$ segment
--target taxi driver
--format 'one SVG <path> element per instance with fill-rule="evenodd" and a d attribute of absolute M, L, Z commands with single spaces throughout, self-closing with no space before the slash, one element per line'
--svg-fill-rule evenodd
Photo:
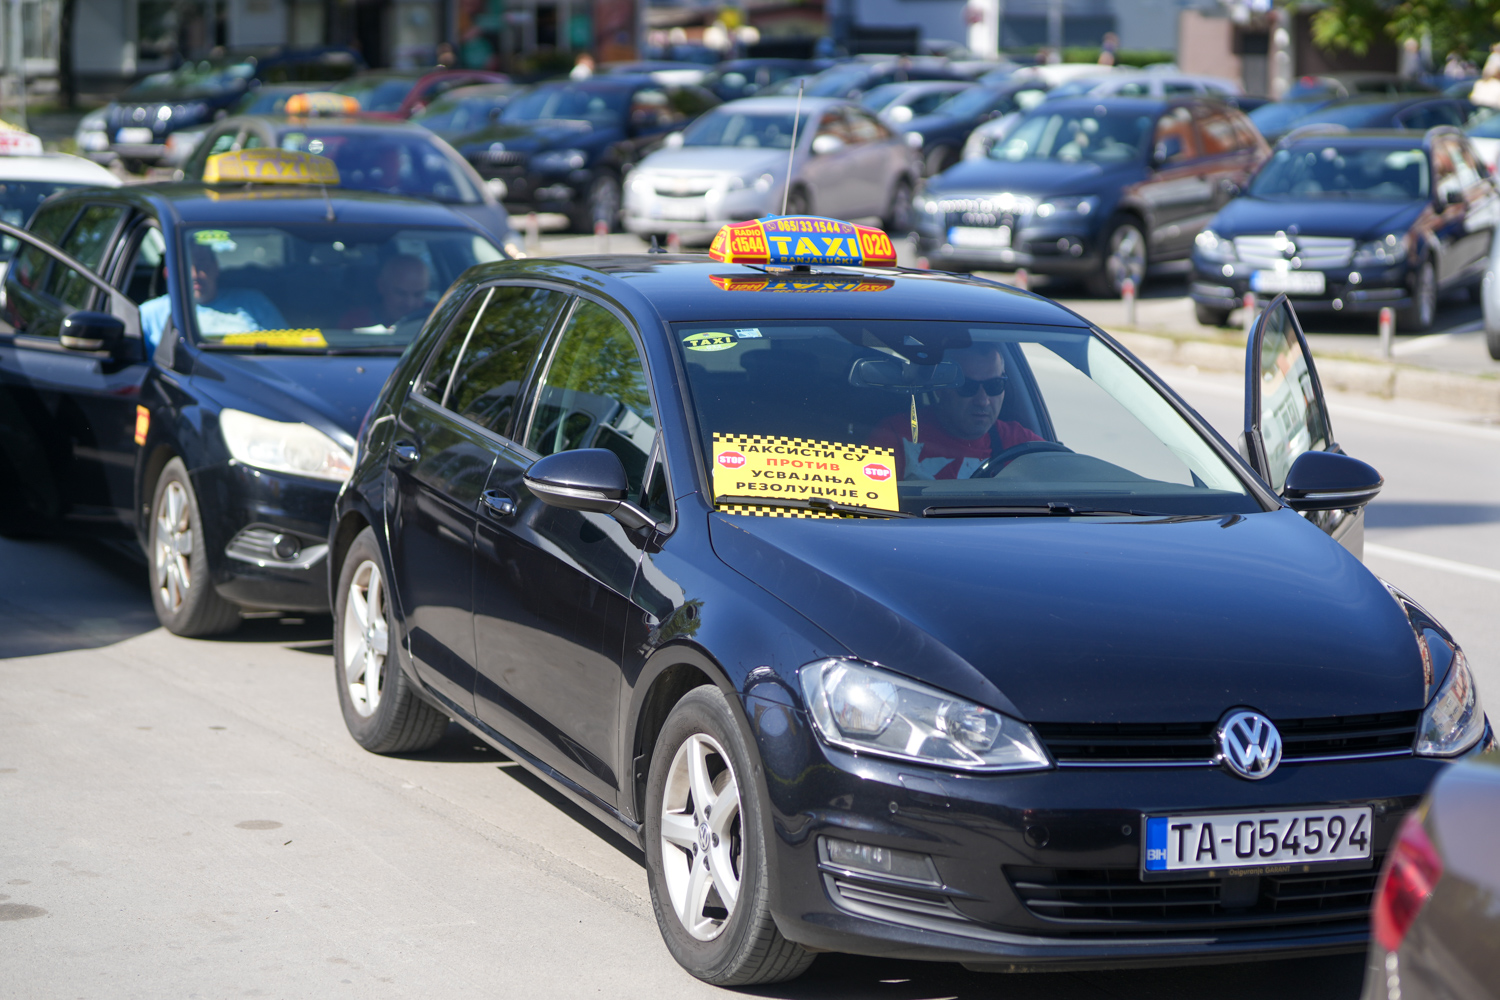
<path fill-rule="evenodd" d="M 221 289 L 219 283 L 220 270 L 217 255 L 209 244 L 196 244 L 191 248 L 192 284 L 198 329 L 204 337 L 264 330 L 285 329 L 288 325 L 277 309 L 263 293 L 254 289 Z M 170 317 L 170 295 L 164 294 L 141 304 L 140 316 L 143 333 L 149 348 L 154 350 Z"/>
<path fill-rule="evenodd" d="M 948 352 L 946 358 L 959 364 L 965 380 L 959 387 L 937 389 L 935 406 L 921 408 L 917 415 L 917 441 L 912 440 L 911 420 L 906 413 L 896 414 L 879 424 L 868 443 L 894 450 L 899 479 L 968 479 L 974 471 L 993 455 L 1020 444 L 1044 439 L 1019 423 L 999 419 L 1006 392 L 1005 360 L 997 344 L 977 343 L 968 348 Z"/>

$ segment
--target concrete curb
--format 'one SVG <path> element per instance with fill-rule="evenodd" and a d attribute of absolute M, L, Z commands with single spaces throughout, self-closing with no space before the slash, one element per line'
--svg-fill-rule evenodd
<path fill-rule="evenodd" d="M 1430 370 L 1390 362 L 1317 357 L 1316 362 L 1319 376 L 1327 390 L 1361 394 L 1386 399 L 1396 399 L 1437 404 L 1487 416 L 1500 415 L 1500 378 Z M 1148 364 L 1169 364 L 1195 367 L 1201 370 L 1244 374 L 1245 346 L 1159 334 L 1109 331 L 1117 340 Z"/>

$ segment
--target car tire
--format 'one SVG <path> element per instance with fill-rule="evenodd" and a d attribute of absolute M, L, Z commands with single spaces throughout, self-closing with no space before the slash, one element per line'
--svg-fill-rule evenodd
<path fill-rule="evenodd" d="M 930 177 L 935 176 L 941 173 L 954 163 L 956 158 L 956 151 L 951 147 L 943 145 L 936 147 L 929 152 L 924 159 L 924 175 Z"/>
<path fill-rule="evenodd" d="M 752 754 L 725 696 L 711 684 L 692 689 L 677 703 L 665 721 L 652 754 L 645 799 L 647 875 L 654 913 L 670 953 L 694 977 L 719 986 L 740 987 L 789 981 L 807 971 L 815 954 L 782 936 L 769 911 L 770 872 Z M 736 898 L 723 905 L 726 890 Z"/>
<path fill-rule="evenodd" d="M 1099 269 L 1088 281 L 1091 294 L 1106 298 L 1121 298 L 1123 282 L 1126 277 L 1133 278 L 1138 295 L 1142 288 L 1149 259 L 1149 249 L 1145 235 L 1138 220 L 1130 216 L 1120 216 L 1111 221 L 1101 242 L 1102 251 Z"/>
<path fill-rule="evenodd" d="M 601 170 L 590 183 L 587 194 L 576 210 L 575 227 L 580 232 L 590 233 L 594 231 L 595 221 L 602 218 L 606 221 L 609 233 L 617 231 L 620 225 L 622 210 L 622 190 L 619 178 L 609 170 Z"/>
<path fill-rule="evenodd" d="M 213 585 L 203 536 L 201 512 L 186 467 L 180 458 L 173 458 L 164 466 L 154 488 L 148 528 L 148 558 L 153 605 L 160 623 L 174 634 L 193 638 L 227 634 L 239 627 L 241 620 L 238 606 L 220 596 Z"/>
<path fill-rule="evenodd" d="M 1487 267 L 1479 288 L 1479 295 L 1483 316 L 1483 323 L 1487 350 L 1492 359 L 1500 360 L 1500 276 L 1494 269 Z"/>
<path fill-rule="evenodd" d="M 1194 307 L 1195 315 L 1198 323 L 1205 326 L 1224 327 L 1229 325 L 1230 310 L 1219 309 L 1195 302 Z"/>
<path fill-rule="evenodd" d="M 1412 290 L 1413 304 L 1408 308 L 1401 311 L 1397 318 L 1397 333 L 1421 333 L 1431 328 L 1436 316 L 1438 291 L 1433 262 L 1430 257 L 1423 260 L 1417 270 L 1416 280 Z"/>
<path fill-rule="evenodd" d="M 351 544 L 340 570 L 334 608 L 334 664 L 339 703 L 349 733 L 362 748 L 378 754 L 414 753 L 430 748 L 442 740 L 451 719 L 425 700 L 398 664 L 398 644 L 392 641 L 393 634 L 389 587 L 373 529 L 366 526 Z"/>
<path fill-rule="evenodd" d="M 886 233 L 894 238 L 900 238 L 914 229 L 912 209 L 912 186 L 906 179 L 898 181 L 892 195 L 882 224 Z"/>

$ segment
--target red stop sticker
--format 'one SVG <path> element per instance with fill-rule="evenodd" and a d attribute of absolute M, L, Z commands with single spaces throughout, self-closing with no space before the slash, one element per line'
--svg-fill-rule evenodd
<path fill-rule="evenodd" d="M 893 474 L 891 469 L 885 465 L 877 462 L 871 462 L 863 467 L 863 473 L 869 478 L 873 480 L 882 482 L 888 480 Z"/>
<path fill-rule="evenodd" d="M 745 465 L 747 460 L 743 454 L 737 451 L 730 450 L 720 453 L 717 458 L 718 463 L 727 468 L 736 469 Z"/>

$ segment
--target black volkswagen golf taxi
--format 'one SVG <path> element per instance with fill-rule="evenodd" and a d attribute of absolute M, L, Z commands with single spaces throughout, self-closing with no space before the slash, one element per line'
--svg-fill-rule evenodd
<path fill-rule="evenodd" d="M 976 278 L 898 270 L 885 233 L 830 220 L 792 217 L 726 226 L 706 256 L 602 256 L 496 263 L 469 270 L 414 341 L 370 412 L 329 532 L 338 698 L 353 738 L 375 753 L 411 752 L 436 742 L 452 717 L 541 776 L 644 850 L 657 920 L 672 955 L 696 977 L 728 986 L 796 977 L 820 950 L 950 961 L 990 970 L 1198 962 L 1361 950 L 1378 866 L 1402 820 L 1443 763 L 1494 741 L 1459 644 L 1411 599 L 1383 584 L 1361 564 L 1362 506 L 1381 489 L 1380 475 L 1337 447 L 1308 347 L 1284 298 L 1268 308 L 1250 343 L 1245 459 L 1112 338 L 1053 302 Z"/>
<path fill-rule="evenodd" d="M 446 207 L 422 200 L 338 188 L 338 170 L 326 157 L 262 148 L 211 157 L 209 182 L 82 190 L 45 202 L 25 230 L 3 229 L 22 244 L 4 279 L 0 359 L 0 532 L 78 531 L 138 539 L 148 554 L 155 611 L 166 628 L 183 635 L 211 635 L 235 629 L 244 611 L 326 611 L 325 526 L 340 484 L 352 471 L 354 436 L 369 404 L 445 288 L 471 265 L 504 257 L 493 236 Z"/>

